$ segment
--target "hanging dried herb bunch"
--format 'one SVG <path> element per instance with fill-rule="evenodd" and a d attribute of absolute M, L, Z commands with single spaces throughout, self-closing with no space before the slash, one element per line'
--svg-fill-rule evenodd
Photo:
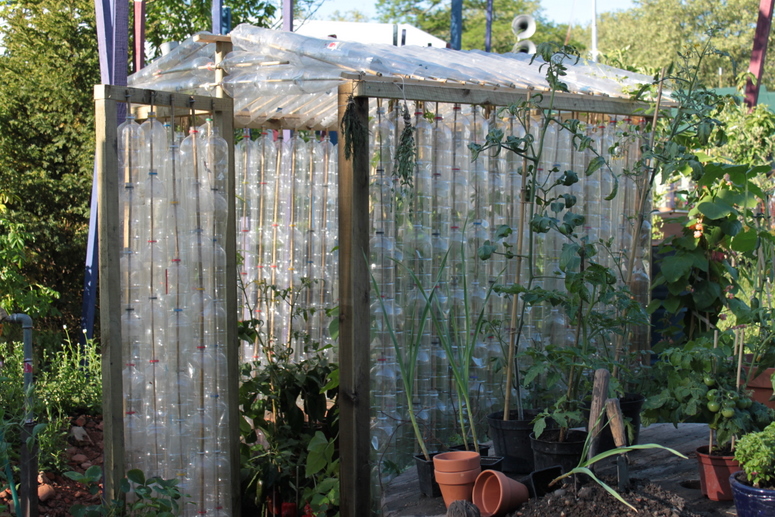
<path fill-rule="evenodd" d="M 404 127 L 399 138 L 398 144 L 396 148 L 394 172 L 393 171 L 394 178 L 398 179 L 401 187 L 411 188 L 413 184 L 412 181 L 412 172 L 415 166 L 416 151 L 414 135 L 415 129 L 411 122 L 411 117 L 406 102 L 403 103 L 402 115 L 404 122 Z"/>
<path fill-rule="evenodd" d="M 341 123 L 343 134 L 345 159 L 350 160 L 354 153 L 355 147 L 360 147 L 365 149 L 368 145 L 368 128 L 361 123 L 355 112 L 355 103 L 352 94 L 348 97 L 346 109 L 342 117 Z"/>

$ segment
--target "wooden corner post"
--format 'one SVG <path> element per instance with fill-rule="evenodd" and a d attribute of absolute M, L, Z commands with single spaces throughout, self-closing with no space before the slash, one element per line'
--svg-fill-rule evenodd
<path fill-rule="evenodd" d="M 353 82 L 340 85 L 338 92 L 338 115 L 340 132 L 338 149 L 339 157 L 339 240 L 340 324 L 339 347 L 340 379 L 340 475 L 341 517 L 353 517 L 367 515 L 371 512 L 370 489 L 370 437 L 369 414 L 370 410 L 369 339 L 369 273 L 367 264 L 369 235 L 368 184 L 369 167 L 368 152 L 368 97 L 352 97 Z M 362 138 L 353 138 L 352 157 L 345 159 L 345 148 L 349 138 L 344 132 L 342 120 L 348 107 L 352 103 L 348 115 L 356 123 L 351 125 L 363 131 Z"/>
<path fill-rule="evenodd" d="M 96 85 L 95 90 L 95 121 L 105 121 L 96 123 L 96 140 L 95 165 L 97 169 L 98 217 L 99 262 L 102 366 L 103 390 L 102 400 L 104 424 L 104 461 L 103 465 L 104 481 L 103 497 L 105 502 L 120 499 L 119 481 L 124 477 L 124 446 L 121 315 L 120 249 L 119 190 L 117 161 L 117 102 L 108 95 L 105 85 Z"/>

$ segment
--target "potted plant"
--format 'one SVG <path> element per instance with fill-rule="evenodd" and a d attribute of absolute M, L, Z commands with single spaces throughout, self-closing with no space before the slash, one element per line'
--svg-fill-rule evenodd
<path fill-rule="evenodd" d="M 735 457 L 743 470 L 730 475 L 730 480 L 738 517 L 751 517 L 763 515 L 772 515 L 775 511 L 775 423 L 771 423 L 761 431 L 747 434 L 740 439 L 735 450 Z"/>
<path fill-rule="evenodd" d="M 714 338 L 704 336 L 680 346 L 672 347 L 661 353 L 653 371 L 655 385 L 662 385 L 661 390 L 649 397 L 644 407 L 643 416 L 644 422 L 669 421 L 676 425 L 680 422 L 707 422 L 710 428 L 709 443 L 697 449 L 697 453 L 702 492 L 712 500 L 731 500 L 732 494 L 728 482 L 729 475 L 739 468 L 733 457 L 735 438 L 760 429 L 773 419 L 772 410 L 753 400 L 738 379 L 739 362 L 742 343 L 733 331 L 727 331 Z"/>

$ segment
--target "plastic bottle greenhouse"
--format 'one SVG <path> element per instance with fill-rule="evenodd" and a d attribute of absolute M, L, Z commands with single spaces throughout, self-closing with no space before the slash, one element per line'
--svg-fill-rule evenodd
<path fill-rule="evenodd" d="M 524 119 L 502 108 L 549 89 L 541 63 L 527 55 L 351 43 L 239 25 L 227 38 L 198 35 L 130 77 L 126 96 L 105 94 L 104 99 L 127 106 L 128 117 L 115 131 L 115 179 L 106 182 L 100 202 L 118 201 L 99 222 L 116 220 L 118 232 L 111 242 L 117 261 L 101 265 L 102 286 L 111 286 L 111 303 L 102 302 L 106 345 L 120 335 L 120 374 L 111 382 L 121 395 L 107 417 L 123 424 L 123 437 L 113 449 L 127 467 L 178 480 L 195 505 L 186 505 L 185 515 L 237 515 L 237 390 L 240 365 L 261 359 L 264 350 L 257 342 L 237 341 L 237 321 L 261 320 L 272 341 L 292 343 L 296 360 L 305 356 L 305 343 L 294 342 L 295 329 L 329 348 L 324 352 L 340 363 L 342 509 L 350 516 L 389 479 L 385 461 L 404 467 L 418 446 L 406 416 L 411 407 L 428 444 L 450 443 L 458 432 L 454 410 L 460 403 L 451 382 L 450 356 L 475 339 L 468 377 L 470 408 L 485 435 L 487 414 L 503 409 L 506 348 L 517 332 L 520 348 L 572 343 L 574 331 L 563 312 L 547 304 L 530 308 L 518 324 L 514 317 L 516 297 L 498 294 L 491 288 L 530 276 L 548 291 L 564 282 L 560 264 L 564 241 L 558 232 L 534 234 L 532 263 L 496 254 L 489 261 L 478 260 L 478 250 L 511 229 L 506 245 L 529 239 L 523 209 L 525 160 L 513 153 L 485 151 L 475 157 L 469 144 L 485 144 L 487 133 L 498 128 L 505 135 L 545 142 L 535 174 L 541 184 L 554 184 L 565 170 L 585 171 L 597 155 L 604 158 L 610 173 L 586 175 L 555 192 L 577 199 L 575 210 L 584 215 L 583 236 L 592 242 L 605 241 L 608 252 L 599 263 L 617 269 L 639 303 L 648 304 L 650 231 L 642 216 L 651 210 L 642 179 L 636 172 L 646 122 L 624 92 L 651 79 L 588 61 L 568 62 L 567 91 L 555 95 L 559 120 L 579 119 L 591 145 L 576 151 L 569 133 L 535 115 Z M 268 302 L 260 286 L 291 288 L 307 282 L 297 303 L 315 311 L 299 330 L 286 304 Z M 436 309 L 450 328 L 451 349 L 444 347 L 436 325 L 423 324 L 422 306 L 429 292 L 434 292 Z M 413 128 L 415 150 L 408 183 L 396 158 L 407 124 Z M 397 351 L 417 343 L 412 379 L 404 379 Z M 363 142 L 354 141 L 339 124 L 353 104 Z M 646 350 L 649 337 L 646 329 L 635 329 L 629 347 Z M 233 120 L 223 107 L 207 108 L 207 96 L 233 104 Z M 481 314 L 488 324 L 472 335 L 468 314 Z M 340 335 L 332 339 L 330 310 L 339 306 Z M 230 40 L 231 52 L 216 51 L 216 41 Z M 405 396 L 405 382 L 412 383 L 412 401 Z"/>

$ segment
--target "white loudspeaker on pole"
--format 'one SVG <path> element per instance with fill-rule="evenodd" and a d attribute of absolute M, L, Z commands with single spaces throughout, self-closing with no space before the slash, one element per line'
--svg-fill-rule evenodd
<path fill-rule="evenodd" d="M 531 41 L 527 39 L 536 32 L 536 24 L 535 20 L 531 15 L 519 15 L 514 18 L 511 25 L 513 33 L 517 36 L 517 42 L 513 47 L 512 52 L 517 53 L 525 53 L 534 54 L 536 51 L 536 45 Z"/>

